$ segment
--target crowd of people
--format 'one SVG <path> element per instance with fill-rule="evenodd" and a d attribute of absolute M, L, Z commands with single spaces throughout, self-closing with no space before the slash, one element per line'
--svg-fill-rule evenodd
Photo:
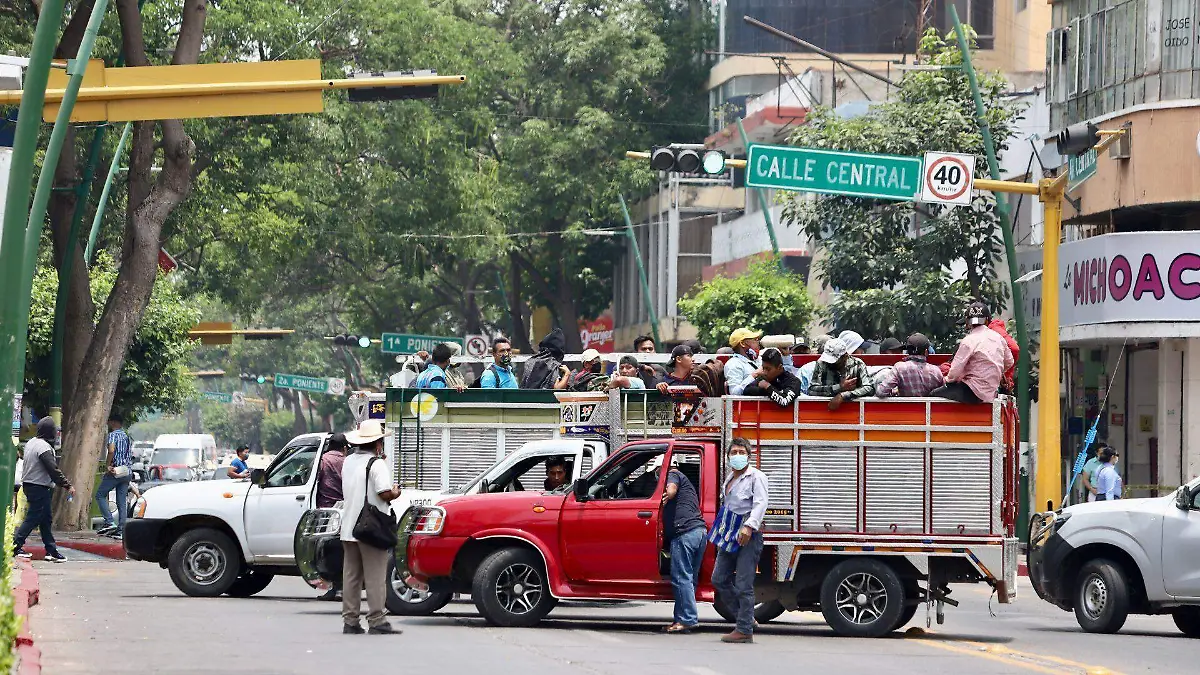
<path fill-rule="evenodd" d="M 902 356 L 894 365 L 870 366 L 861 358 L 869 343 L 854 329 L 816 337 L 811 346 L 802 336 L 790 345 L 762 347 L 763 332 L 745 326 L 732 330 L 727 343 L 715 352 L 724 358 L 699 361 L 696 357 L 706 350 L 694 339 L 672 346 L 666 365 L 639 362 L 640 356 L 660 353 L 655 338 L 642 335 L 633 340 L 633 353 L 621 355 L 608 364 L 599 350 L 588 348 L 581 354 L 579 367 L 573 370 L 565 364 L 566 338 L 557 327 L 539 342 L 537 352 L 527 359 L 519 376 L 514 366 L 512 342 L 503 336 L 492 341 L 491 362 L 470 385 L 451 363 L 457 346 L 440 343 L 429 353 L 422 352 L 410 366 L 410 387 L 429 389 L 450 388 L 462 391 L 468 388 L 591 391 L 617 389 L 670 391 L 672 387 L 695 387 L 703 396 L 735 395 L 764 396 L 785 407 L 802 395 L 828 397 L 831 411 L 847 402 L 867 397 L 940 397 L 967 403 L 991 403 L 998 394 L 1014 392 L 1014 374 L 1019 348 L 1001 320 L 993 318 L 984 302 L 970 303 L 963 321 L 967 330 L 950 361 L 938 366 L 927 361 L 933 349 L 929 338 L 916 332 L 903 339 L 887 335 L 878 342 L 879 353 Z M 819 358 L 795 367 L 791 355 L 817 353 Z"/>

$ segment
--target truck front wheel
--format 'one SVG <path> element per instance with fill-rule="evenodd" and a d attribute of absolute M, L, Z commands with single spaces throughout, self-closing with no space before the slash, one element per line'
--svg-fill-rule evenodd
<path fill-rule="evenodd" d="M 260 570 L 250 569 L 237 578 L 226 592 L 231 597 L 247 598 L 253 596 L 266 588 L 273 579 L 274 574 Z"/>
<path fill-rule="evenodd" d="M 173 583 L 185 594 L 195 597 L 216 597 L 228 591 L 236 581 L 241 570 L 241 559 L 239 550 L 227 535 L 216 529 L 201 527 L 184 532 L 172 545 L 168 555 L 168 570 Z"/>
<path fill-rule="evenodd" d="M 1128 616 L 1130 602 L 1127 582 L 1123 570 L 1115 563 L 1105 558 L 1088 562 L 1082 567 L 1077 580 L 1074 608 L 1078 623 L 1085 631 L 1093 633 L 1114 633 L 1120 630 Z"/>
<path fill-rule="evenodd" d="M 820 605 L 824 618 L 838 635 L 850 637 L 880 637 L 894 630 L 898 625 L 905 607 L 905 594 L 903 582 L 889 565 L 877 560 L 865 558 L 845 560 L 832 568 L 823 580 L 820 595 Z"/>
<path fill-rule="evenodd" d="M 421 591 L 408 586 L 398 573 L 394 559 L 389 562 L 388 580 L 388 592 L 386 598 L 386 605 L 389 612 L 396 615 L 407 616 L 427 616 L 443 608 L 452 599 L 452 593 L 448 591 Z"/>
<path fill-rule="evenodd" d="M 1192 638 L 1200 638 L 1200 607 L 1180 607 L 1172 610 L 1172 616 L 1176 625 L 1185 636 Z"/>
<path fill-rule="evenodd" d="M 504 627 L 525 627 L 537 625 L 553 608 L 558 602 L 550 593 L 548 578 L 541 559 L 535 552 L 522 548 L 507 548 L 495 552 L 485 558 L 476 571 L 473 579 L 472 596 L 478 610 L 489 624 Z"/>

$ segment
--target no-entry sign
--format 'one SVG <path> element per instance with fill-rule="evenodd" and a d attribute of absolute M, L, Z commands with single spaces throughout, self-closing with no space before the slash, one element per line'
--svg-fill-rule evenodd
<path fill-rule="evenodd" d="M 967 154 L 936 152 L 927 152 L 924 156 L 921 199 L 923 202 L 956 205 L 969 205 L 972 199 L 973 179 L 975 160 L 974 156 Z"/>

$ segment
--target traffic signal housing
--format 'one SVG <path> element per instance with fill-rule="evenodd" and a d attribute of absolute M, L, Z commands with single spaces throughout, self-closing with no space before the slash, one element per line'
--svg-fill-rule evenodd
<path fill-rule="evenodd" d="M 727 167 L 727 156 L 723 151 L 689 147 L 667 146 L 657 146 L 651 149 L 650 158 L 650 165 L 652 169 L 659 171 L 675 172 L 692 174 L 697 173 L 710 176 L 723 174 Z"/>
<path fill-rule="evenodd" d="M 1093 123 L 1085 121 L 1071 125 L 1059 132 L 1056 139 L 1058 151 L 1062 156 L 1077 156 L 1092 148 L 1099 142 L 1101 137 L 1098 127 Z"/>
<path fill-rule="evenodd" d="M 371 338 L 365 335 L 359 336 L 352 334 L 340 334 L 332 337 L 333 344 L 336 346 L 348 347 L 369 348 L 372 342 Z"/>
<path fill-rule="evenodd" d="M 388 72 L 356 73 L 351 75 L 349 79 L 367 78 L 398 77 L 410 77 L 414 79 L 414 84 L 390 85 L 377 87 L 355 88 L 349 90 L 349 102 L 369 102 L 436 98 L 440 84 L 419 84 L 420 78 L 437 76 L 436 70 L 423 70 L 410 72 Z"/>
<path fill-rule="evenodd" d="M 265 384 L 266 382 L 275 380 L 272 376 L 244 372 L 240 374 L 239 379 L 246 382 L 250 382 L 260 384 Z"/>

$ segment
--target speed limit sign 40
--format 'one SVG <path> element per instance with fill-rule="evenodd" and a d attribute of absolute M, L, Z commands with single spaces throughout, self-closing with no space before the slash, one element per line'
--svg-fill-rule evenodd
<path fill-rule="evenodd" d="M 973 155 L 956 153 L 928 152 L 924 155 L 924 164 L 921 199 L 923 202 L 959 205 L 969 205 L 972 199 L 975 159 Z"/>

